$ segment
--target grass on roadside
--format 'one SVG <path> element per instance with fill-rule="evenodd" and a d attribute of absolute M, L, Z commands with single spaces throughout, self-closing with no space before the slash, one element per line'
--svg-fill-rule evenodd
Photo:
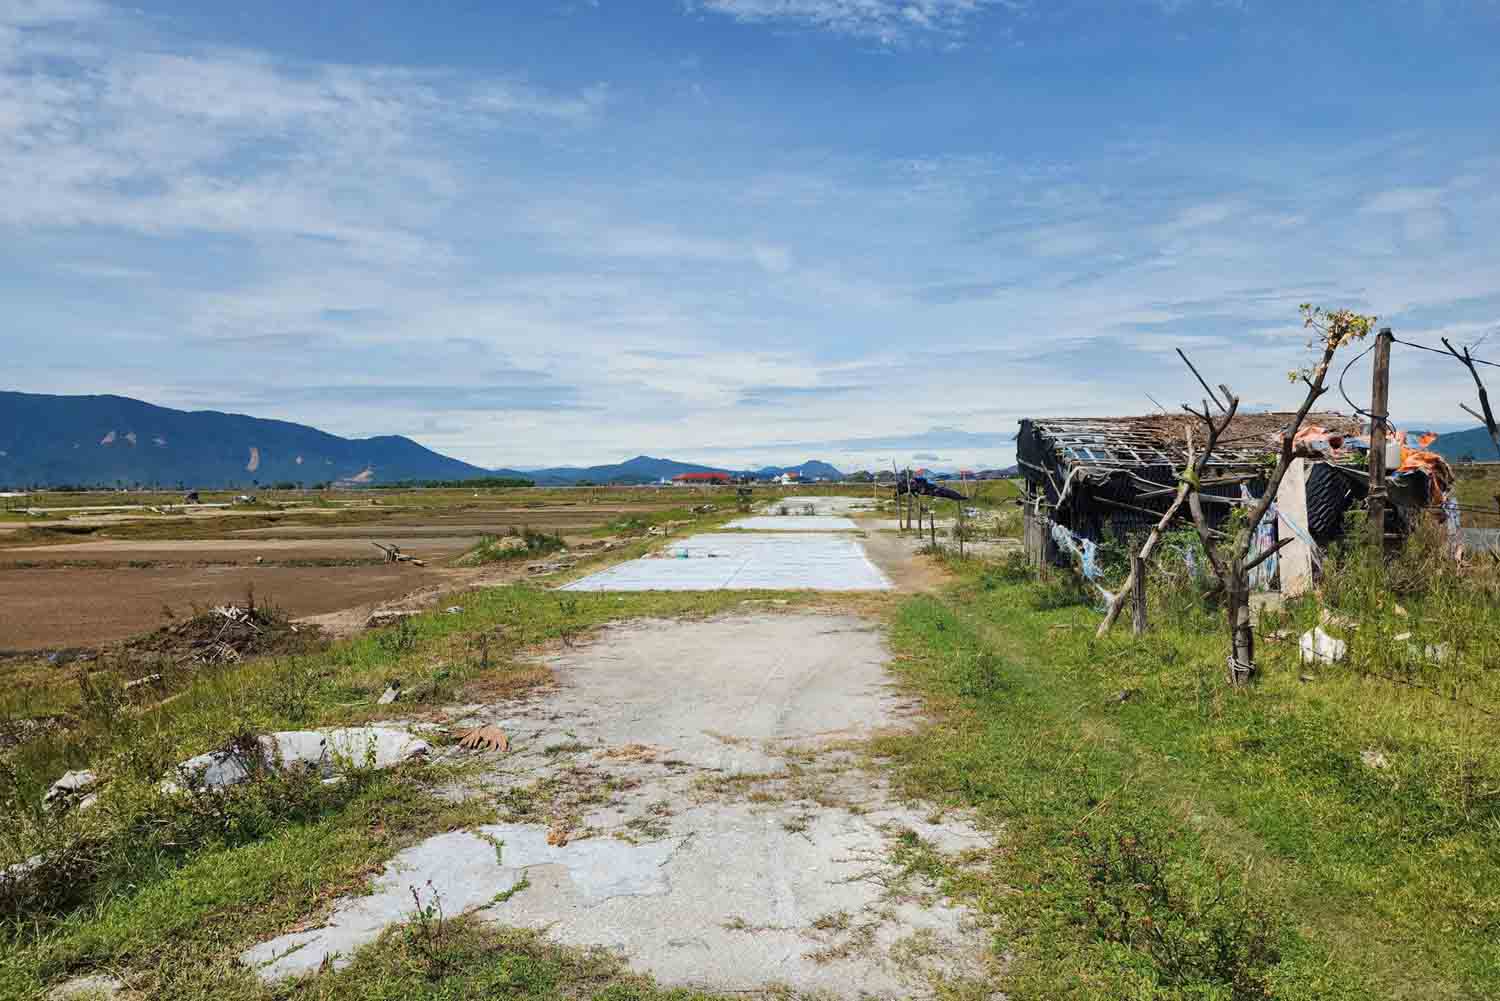
<path fill-rule="evenodd" d="M 0 997 L 27 997 L 71 973 L 102 968 L 121 969 L 153 997 L 206 997 L 216 984 L 243 983 L 227 964 L 235 946 L 317 908 L 305 892 L 284 906 L 270 899 L 293 887 L 326 886 L 328 896 L 351 889 L 377 864 L 420 835 L 482 820 L 426 791 L 444 777 L 425 768 L 327 787 L 290 777 L 263 779 L 214 796 L 168 797 L 155 784 L 175 762 L 264 732 L 424 715 L 424 706 L 495 699 L 547 680 L 547 669 L 524 654 L 553 640 L 571 643 L 610 621 L 651 616 L 691 617 L 729 610 L 745 601 L 744 593 L 559 594 L 526 584 L 461 593 L 447 599 L 459 611 L 427 613 L 297 657 L 251 659 L 185 673 L 169 697 L 143 705 L 122 697 L 119 668 L 82 686 L 68 727 L 31 736 L 0 758 L 0 868 L 38 855 L 46 861 L 24 893 L 7 898 L 0 934 Z M 41 794 L 63 770 L 94 768 L 105 780 L 100 805 L 57 815 L 41 809 Z M 391 679 L 403 680 L 402 701 L 384 708 L 375 700 Z M 810 596 L 790 594 L 780 597 L 796 606 Z M 289 882 L 287 866 L 306 873 Z"/>
<path fill-rule="evenodd" d="M 1230 691 L 1223 682 L 1224 627 L 1199 595 L 1153 594 L 1153 630 L 1139 641 L 1120 630 L 1103 642 L 1092 638 L 1097 618 L 1076 586 L 1034 582 L 1023 567 L 953 562 L 963 582 L 945 596 L 912 598 L 895 616 L 892 633 L 900 671 L 941 710 L 938 724 L 922 735 L 886 737 L 881 749 L 897 759 L 907 794 L 978 809 L 1008 830 L 1009 852 L 990 879 L 953 875 L 961 894 L 1001 917 L 999 949 L 1014 956 L 1003 987 L 1011 998 L 1468 998 L 1500 995 L 1500 755 L 1492 712 L 1500 708 L 1493 678 L 1500 624 L 1492 592 L 1475 583 L 1412 578 L 1402 617 L 1394 614 L 1391 578 L 1372 588 L 1369 567 L 1352 554 L 1332 559 L 1326 593 L 1362 624 L 1349 635 L 1350 660 L 1310 672 L 1295 660 L 1294 642 L 1262 646 L 1262 677 L 1246 691 Z M 1441 634 L 1452 642 L 1452 660 L 1436 666 L 1421 656 L 1422 643 Z M 1293 637 L 1318 618 L 1310 602 L 1285 616 Z M 1415 630 L 1416 655 L 1393 635 Z M 1415 554 L 1389 571 L 1399 575 L 1424 558 Z"/>

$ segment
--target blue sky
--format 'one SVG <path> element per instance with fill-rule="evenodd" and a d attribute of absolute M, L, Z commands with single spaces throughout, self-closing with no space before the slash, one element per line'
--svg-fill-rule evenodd
<path fill-rule="evenodd" d="M 739 465 L 817 457 L 847 465 L 1008 463 L 1019 416 L 1146 412 L 1197 398 L 1176 346 L 1255 406 L 1297 403 L 1284 374 L 1307 356 L 1296 308 L 1303 300 L 1373 312 L 1410 340 L 1453 338 L 1500 357 L 1500 2 L 1376 0 L 1355 4 L 1193 0 L 535 0 L 523 3 L 107 4 L 86 0 L 0 0 L 0 291 L 8 389 L 65 393 L 116 392 L 175 407 L 224 409 L 300 421 L 350 436 L 397 432 L 483 466 L 612 461 L 640 452 Z M 1410 425 L 1467 426 L 1468 374 L 1441 358 L 1396 348 L 1392 414 Z M 1347 380 L 1356 404 L 1366 402 L 1369 369 L 1361 362 Z"/>

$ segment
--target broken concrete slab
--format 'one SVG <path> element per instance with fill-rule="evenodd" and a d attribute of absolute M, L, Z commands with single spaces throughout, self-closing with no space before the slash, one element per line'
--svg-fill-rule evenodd
<path fill-rule="evenodd" d="M 124 983 L 119 979 L 109 974 L 97 973 L 73 978 L 54 987 L 47 995 L 49 1001 L 102 1001 L 116 997 L 124 988 Z"/>
<path fill-rule="evenodd" d="M 172 794 L 187 789 L 222 788 L 244 782 L 261 769 L 274 766 L 286 769 L 302 766 L 328 779 L 349 768 L 385 769 L 430 753 L 430 744 L 405 730 L 388 727 L 350 727 L 326 731 L 283 731 L 257 737 L 254 750 L 235 748 L 209 752 L 191 758 L 177 765 L 174 777 L 163 780 L 159 788 Z"/>
<path fill-rule="evenodd" d="M 395 857 L 367 895 L 338 907 L 325 927 L 309 932 L 293 933 L 258 945 L 240 956 L 266 982 L 318 970 L 326 960 L 336 968 L 346 965 L 356 948 L 373 940 L 390 924 L 411 919 L 414 911 L 413 887 L 425 904 L 435 897 L 448 917 L 496 904 L 496 898 L 507 894 L 536 866 L 556 866 L 568 872 L 582 905 L 588 907 L 618 896 L 667 893 L 669 880 L 662 868 L 676 847 L 670 843 L 636 846 L 612 839 L 585 840 L 558 846 L 547 842 L 547 828 L 535 825 L 486 825 L 473 832 L 454 832 L 433 838 Z"/>
<path fill-rule="evenodd" d="M 85 810 L 97 801 L 97 795 L 92 792 L 99 782 L 96 773 L 90 770 L 72 770 L 67 772 L 50 786 L 43 798 L 43 806 L 50 810 L 65 809 L 72 806 Z"/>
<path fill-rule="evenodd" d="M 892 589 L 889 579 L 870 560 L 856 539 L 838 534 L 808 533 L 712 533 L 693 536 L 679 543 L 673 543 L 654 556 L 619 564 L 565 586 L 562 590 L 585 591 L 700 590 L 745 589 L 863 591 Z"/>

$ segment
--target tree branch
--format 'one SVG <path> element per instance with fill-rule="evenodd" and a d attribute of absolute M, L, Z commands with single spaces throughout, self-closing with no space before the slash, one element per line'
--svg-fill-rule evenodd
<path fill-rule="evenodd" d="M 1222 410 L 1226 409 L 1201 375 L 1196 368 L 1181 349 L 1177 347 L 1176 351 L 1214 402 Z"/>
<path fill-rule="evenodd" d="M 1461 408 L 1482 420 L 1498 453 L 1500 453 L 1500 431 L 1489 402 L 1486 388 L 1471 357 L 1469 349 L 1465 348 L 1461 356 L 1445 336 L 1440 340 L 1450 353 L 1468 369 L 1476 385 L 1482 414 L 1477 414 L 1471 409 L 1461 404 Z"/>

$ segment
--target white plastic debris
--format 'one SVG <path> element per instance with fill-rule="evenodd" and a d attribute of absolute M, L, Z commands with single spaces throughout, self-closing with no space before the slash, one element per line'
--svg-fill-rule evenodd
<path fill-rule="evenodd" d="M 1347 645 L 1344 641 L 1331 636 L 1320 627 L 1316 627 L 1302 635 L 1300 642 L 1301 658 L 1302 662 L 1333 663 L 1342 661 L 1347 654 Z"/>

